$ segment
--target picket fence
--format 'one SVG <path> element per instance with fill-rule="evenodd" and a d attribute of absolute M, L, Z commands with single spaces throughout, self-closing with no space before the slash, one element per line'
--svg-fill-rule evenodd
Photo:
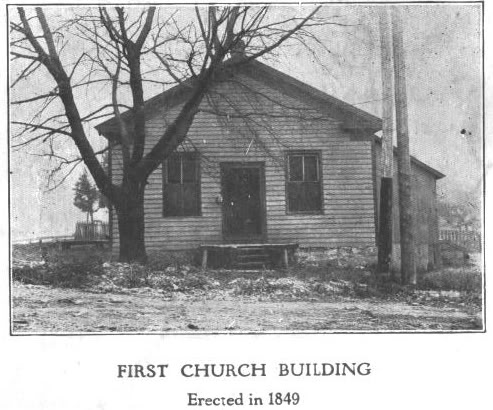
<path fill-rule="evenodd" d="M 462 246 L 467 249 L 471 252 L 481 252 L 482 247 L 481 240 L 481 236 L 479 233 L 471 231 L 447 230 L 440 230 L 439 235 L 441 241 L 448 241 L 455 244 Z"/>
<path fill-rule="evenodd" d="M 104 223 L 100 221 L 96 221 L 92 223 L 81 222 L 77 222 L 74 237 L 75 241 L 104 241 L 108 240 L 110 236 L 109 225 L 108 223 Z"/>

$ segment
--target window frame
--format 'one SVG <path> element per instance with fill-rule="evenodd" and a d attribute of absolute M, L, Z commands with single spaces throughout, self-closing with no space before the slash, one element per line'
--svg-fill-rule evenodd
<path fill-rule="evenodd" d="M 201 181 L 201 157 L 199 152 L 176 151 L 163 161 L 162 166 L 162 218 L 186 218 L 201 217 L 202 215 Z M 164 195 L 165 195 L 167 185 L 179 185 L 183 191 L 184 182 L 183 179 L 184 175 L 183 170 L 183 161 L 185 157 L 188 157 L 195 162 L 196 172 L 196 181 L 193 183 L 197 186 L 196 190 L 197 208 L 197 213 L 190 215 L 173 215 L 167 214 L 165 207 L 166 203 Z M 180 183 L 168 183 L 168 165 L 169 159 L 173 156 L 178 156 L 180 159 Z M 184 212 L 183 204 L 181 204 L 181 211 Z"/>
<path fill-rule="evenodd" d="M 285 193 L 286 215 L 319 215 L 324 214 L 324 197 L 323 178 L 322 155 L 322 150 L 290 150 L 285 152 Z M 318 182 L 318 184 L 320 199 L 319 209 L 315 210 L 294 210 L 290 209 L 289 192 L 289 183 L 303 183 L 305 182 Z M 317 171 L 318 181 L 290 181 L 290 156 L 315 156 L 317 159 Z M 304 166 L 304 160 L 302 160 L 302 175 L 304 176 L 305 171 Z"/>

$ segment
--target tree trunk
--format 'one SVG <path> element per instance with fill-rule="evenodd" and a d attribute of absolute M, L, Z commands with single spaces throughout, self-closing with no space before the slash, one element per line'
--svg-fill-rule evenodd
<path fill-rule="evenodd" d="M 144 194 L 145 184 L 141 183 L 135 183 L 129 184 L 127 183 L 125 187 L 123 197 L 119 206 L 115 206 L 117 214 L 118 221 L 120 250 L 119 251 L 119 262 L 134 262 L 147 263 L 147 256 L 145 246 L 145 232 L 144 209 Z"/>

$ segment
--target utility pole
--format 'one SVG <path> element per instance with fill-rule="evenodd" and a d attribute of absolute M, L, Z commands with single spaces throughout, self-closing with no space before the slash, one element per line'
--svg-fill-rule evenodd
<path fill-rule="evenodd" d="M 399 220 L 400 232 L 401 256 L 401 281 L 405 284 L 409 283 L 415 285 L 417 280 L 416 275 L 413 210 L 412 203 L 412 179 L 410 157 L 406 87 L 405 72 L 405 66 L 402 19 L 400 14 L 399 5 L 392 7 L 392 31 L 394 66 L 395 82 L 396 120 L 398 155 L 399 208 L 400 222 Z"/>
<path fill-rule="evenodd" d="M 381 47 L 381 66 L 382 88 L 382 134 L 381 167 L 380 199 L 378 239 L 378 267 L 377 269 L 379 273 L 389 273 L 391 268 L 393 233 L 393 214 L 392 210 L 393 198 L 393 146 L 394 124 L 394 81 L 392 47 L 392 43 L 390 31 L 390 24 L 387 6 L 382 6 L 378 8 L 379 14 L 380 39 Z"/>

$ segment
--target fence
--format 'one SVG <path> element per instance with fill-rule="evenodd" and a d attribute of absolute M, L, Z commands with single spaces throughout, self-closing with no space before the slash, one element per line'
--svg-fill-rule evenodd
<path fill-rule="evenodd" d="M 440 230 L 440 240 L 450 241 L 452 243 L 462 246 L 467 249 L 471 252 L 481 252 L 481 236 L 479 233 L 471 231 L 445 230 Z"/>
<path fill-rule="evenodd" d="M 109 239 L 110 234 L 109 229 L 109 224 L 97 221 L 93 223 L 77 222 L 74 237 L 75 241 L 97 241 L 95 240 L 105 241 Z"/>
<path fill-rule="evenodd" d="M 45 236 L 32 238 L 18 239 L 12 239 L 12 244 L 17 245 L 24 245 L 35 244 L 44 243 L 42 244 L 59 242 L 73 239 L 73 235 L 55 235 L 51 236 Z"/>

